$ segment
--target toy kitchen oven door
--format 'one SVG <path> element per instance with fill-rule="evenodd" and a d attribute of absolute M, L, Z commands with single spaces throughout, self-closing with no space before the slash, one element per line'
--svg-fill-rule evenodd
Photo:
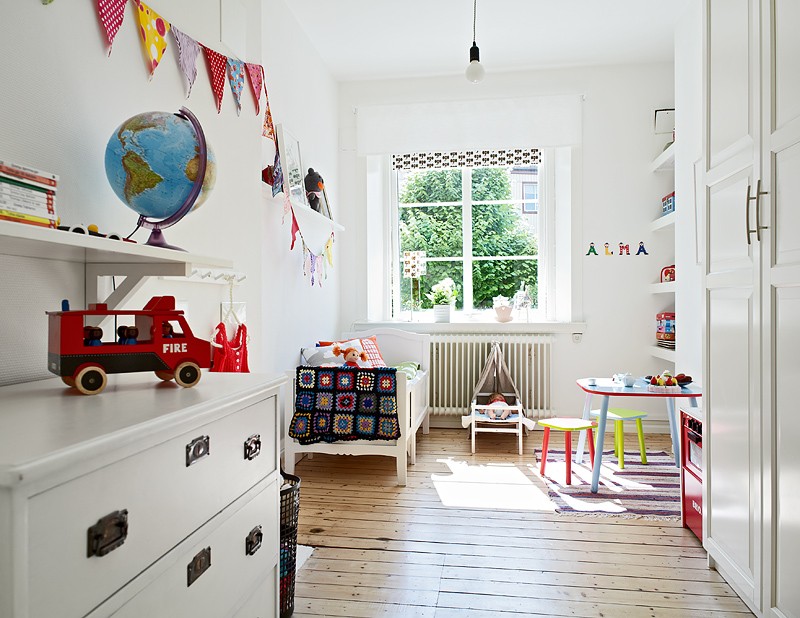
<path fill-rule="evenodd" d="M 682 507 L 682 524 L 693 531 L 702 542 L 703 524 L 702 512 L 703 498 L 703 468 L 702 437 L 703 417 L 702 408 L 690 408 L 681 406 L 681 485 Z"/>

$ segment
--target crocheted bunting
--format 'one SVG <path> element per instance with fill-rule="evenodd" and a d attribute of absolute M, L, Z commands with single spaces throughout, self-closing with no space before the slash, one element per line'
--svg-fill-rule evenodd
<path fill-rule="evenodd" d="M 316 407 L 318 410 L 329 411 L 333 410 L 334 400 L 334 395 L 329 392 L 318 392 L 316 399 Z"/>
<path fill-rule="evenodd" d="M 355 424 L 356 428 L 356 433 L 365 436 L 369 436 L 374 435 L 376 431 L 377 421 L 375 417 L 370 415 L 357 415 Z"/>
<path fill-rule="evenodd" d="M 289 435 L 294 438 L 299 439 L 304 439 L 311 436 L 311 414 L 307 412 L 301 412 L 297 411 L 293 416 L 289 430 Z"/>

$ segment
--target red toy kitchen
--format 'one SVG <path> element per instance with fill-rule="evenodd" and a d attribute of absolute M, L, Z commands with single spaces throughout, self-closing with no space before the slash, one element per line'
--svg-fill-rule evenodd
<path fill-rule="evenodd" d="M 701 407 L 681 407 L 681 485 L 682 507 L 682 526 L 689 528 L 702 542 L 703 534 L 703 520 L 702 516 L 703 500 L 703 457 L 702 450 L 703 412 Z"/>

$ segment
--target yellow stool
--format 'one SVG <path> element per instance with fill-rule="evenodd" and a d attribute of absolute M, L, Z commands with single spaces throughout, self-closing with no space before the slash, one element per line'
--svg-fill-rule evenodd
<path fill-rule="evenodd" d="M 647 417 L 647 413 L 641 411 L 617 408 L 608 408 L 607 421 L 614 421 L 615 447 L 615 454 L 618 459 L 620 469 L 624 469 L 624 431 L 623 422 L 627 420 L 635 420 L 640 450 L 641 460 L 641 464 L 647 464 L 646 452 L 642 424 L 642 419 Z M 593 410 L 590 415 L 595 418 L 600 416 L 600 410 Z"/>
<path fill-rule="evenodd" d="M 565 436 L 566 476 L 566 485 L 571 485 L 572 441 L 571 436 L 573 431 L 579 431 L 586 430 L 588 433 L 588 441 L 590 453 L 590 460 L 592 468 L 594 463 L 594 442 L 592 430 L 595 423 L 577 418 L 567 417 L 569 418 L 552 418 L 541 420 L 536 420 L 538 424 L 544 427 L 544 433 L 542 445 L 542 458 L 540 468 L 540 474 L 544 477 L 546 465 L 549 443 L 550 431 L 553 429 L 564 432 Z"/>

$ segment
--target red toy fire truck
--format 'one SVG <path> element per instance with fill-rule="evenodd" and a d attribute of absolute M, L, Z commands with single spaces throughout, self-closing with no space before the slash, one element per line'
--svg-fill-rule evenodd
<path fill-rule="evenodd" d="M 175 310 L 175 299 L 171 296 L 152 297 L 142 310 L 109 310 L 106 304 L 90 304 L 87 310 L 69 310 L 66 300 L 62 311 L 47 312 L 49 324 L 48 370 L 62 378 L 64 383 L 87 395 L 99 394 L 107 384 L 107 374 L 152 371 L 163 381 L 174 380 L 182 387 L 193 387 L 201 378 L 201 368 L 211 367 L 211 342 L 193 336 L 181 310 Z M 108 318 L 113 318 L 116 326 L 114 336 L 105 336 L 98 325 Z M 134 322 L 124 324 L 119 321 Z"/>

